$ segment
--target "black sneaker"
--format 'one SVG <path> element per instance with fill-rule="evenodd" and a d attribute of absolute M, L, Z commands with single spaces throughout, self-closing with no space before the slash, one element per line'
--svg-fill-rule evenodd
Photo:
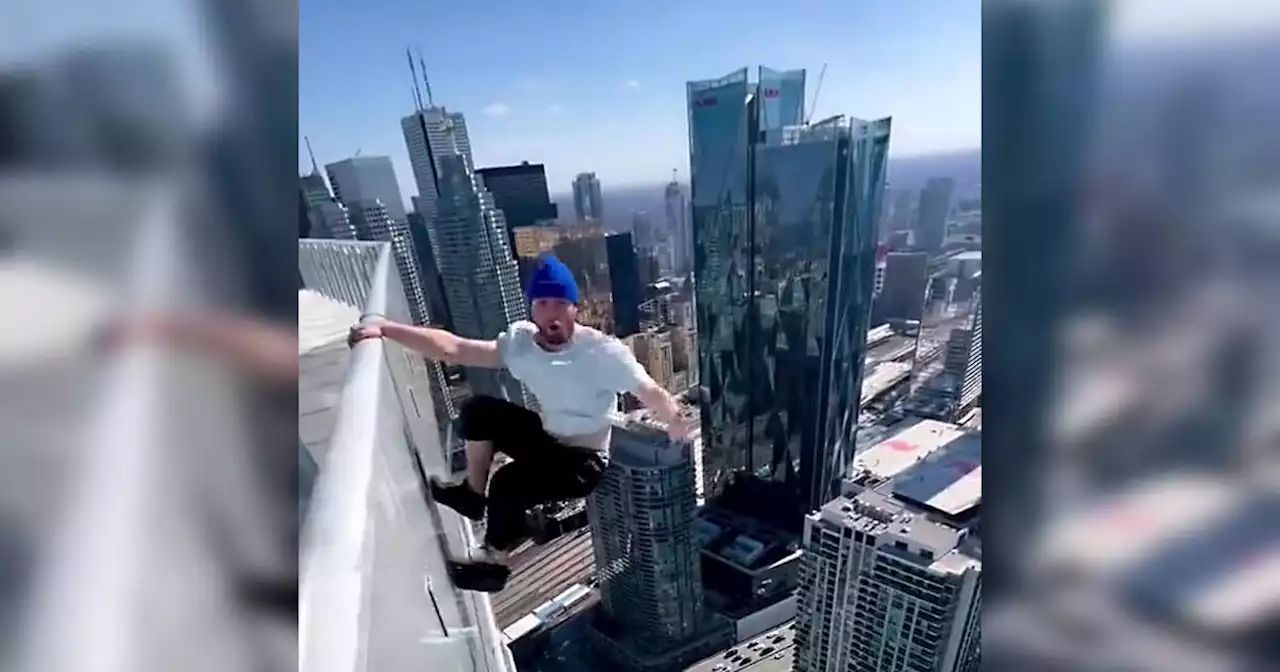
<path fill-rule="evenodd" d="M 510 576 L 510 569 L 504 565 L 482 560 L 471 560 L 457 561 L 451 560 L 446 563 L 448 573 L 455 587 L 464 590 L 492 593 L 501 592 Z"/>
<path fill-rule="evenodd" d="M 477 521 L 484 519 L 486 507 L 486 501 L 485 497 L 471 489 L 465 480 L 456 484 L 445 484 L 433 478 L 430 484 L 432 497 L 438 503 L 448 507 L 469 519 Z"/>

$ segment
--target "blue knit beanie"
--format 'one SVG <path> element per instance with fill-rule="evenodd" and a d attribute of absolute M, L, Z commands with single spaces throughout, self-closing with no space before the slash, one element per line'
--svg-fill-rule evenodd
<path fill-rule="evenodd" d="M 574 304 L 578 304 L 578 289 L 573 275 L 569 268 L 553 256 L 547 256 L 539 259 L 538 266 L 528 286 L 526 294 L 530 303 L 537 299 L 544 298 L 554 298 L 566 300 Z"/>

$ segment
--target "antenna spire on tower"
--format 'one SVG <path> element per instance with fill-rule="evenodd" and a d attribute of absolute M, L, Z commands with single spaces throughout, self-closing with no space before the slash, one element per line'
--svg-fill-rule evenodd
<path fill-rule="evenodd" d="M 308 136 L 304 136 L 304 139 L 313 169 L 313 174 L 320 174 L 315 156 Z"/>
<path fill-rule="evenodd" d="M 414 86 L 414 99 L 417 111 L 420 111 L 423 107 L 422 103 L 421 92 L 418 88 L 417 81 L 417 76 L 410 49 L 406 46 L 406 55 L 411 72 L 411 76 Z"/>
<path fill-rule="evenodd" d="M 419 48 L 418 53 L 419 64 L 421 68 L 422 72 L 423 81 L 426 89 L 428 105 L 434 107 L 434 103 L 433 96 L 426 69 L 424 60 L 423 59 Z"/>
<path fill-rule="evenodd" d="M 827 63 L 824 63 L 820 71 L 813 96 L 809 107 L 809 111 L 803 123 L 806 126 L 810 125 L 812 119 L 816 111 L 816 107 L 827 67 Z"/>

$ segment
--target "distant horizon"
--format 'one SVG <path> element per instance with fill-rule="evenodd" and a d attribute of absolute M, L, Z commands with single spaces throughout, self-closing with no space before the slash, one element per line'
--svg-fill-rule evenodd
<path fill-rule="evenodd" d="M 935 159 L 949 157 L 957 157 L 975 154 L 981 155 L 981 145 L 974 147 L 899 155 L 890 154 L 889 161 L 894 162 Z M 610 183 L 604 177 L 597 173 L 603 191 L 625 189 L 649 188 L 669 184 L 670 180 L 660 180 L 649 182 L 619 183 Z M 549 181 L 548 190 L 553 200 L 560 197 L 566 197 L 572 200 L 572 191 L 571 187 L 563 191 L 556 191 Z M 688 186 L 687 169 L 680 171 L 676 181 L 683 186 Z M 546 163 L 529 160 L 528 164 L 535 165 Z M 502 166 L 483 166 L 476 169 L 493 168 Z M 521 165 L 517 164 L 501 164 L 504 166 Z"/>

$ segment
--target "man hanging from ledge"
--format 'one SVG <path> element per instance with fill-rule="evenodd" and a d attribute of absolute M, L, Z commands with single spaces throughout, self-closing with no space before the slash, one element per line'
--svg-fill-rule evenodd
<path fill-rule="evenodd" d="M 585 497 L 599 484 L 608 456 L 611 421 L 619 393 L 630 392 L 667 423 L 671 440 L 682 441 L 689 432 L 676 401 L 651 378 L 624 343 L 591 327 L 577 324 L 578 289 L 570 269 L 553 257 L 543 257 L 527 289 L 532 321 L 515 321 L 493 341 L 470 340 L 439 329 L 386 322 L 352 328 L 350 344 L 369 338 L 388 338 L 431 359 L 464 367 L 506 368 L 531 391 L 541 408 L 541 415 L 503 399 L 479 395 L 467 401 L 460 413 L 460 432 L 466 443 L 467 479 L 450 485 L 433 479 L 431 490 L 436 501 L 473 520 L 488 519 L 484 545 L 469 558 L 450 562 L 449 571 L 457 588 L 489 592 L 501 591 L 509 575 L 508 553 L 528 535 L 527 512 L 537 505 Z M 489 477 L 495 453 L 503 453 L 511 460 Z"/>

